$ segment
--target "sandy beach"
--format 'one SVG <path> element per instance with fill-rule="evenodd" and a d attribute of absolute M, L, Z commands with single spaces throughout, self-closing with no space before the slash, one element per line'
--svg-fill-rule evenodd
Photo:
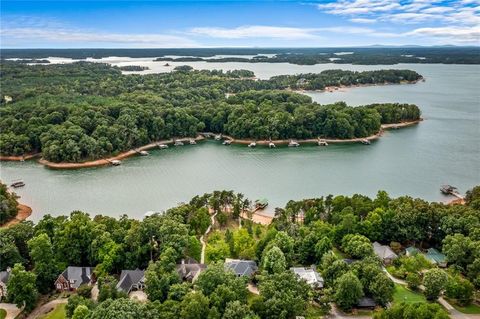
<path fill-rule="evenodd" d="M 19 156 L 6 156 L 0 155 L 0 161 L 23 161 L 35 158 L 41 156 L 41 153 L 33 153 L 35 154 L 30 154 Z"/>
<path fill-rule="evenodd" d="M 5 225 L 0 226 L 0 228 L 7 228 L 11 226 L 19 223 L 22 221 L 27 219 L 32 213 L 32 208 L 28 206 L 22 204 L 18 204 L 17 209 L 18 207 L 18 212 L 16 216 L 11 220 L 4 224 Z"/>

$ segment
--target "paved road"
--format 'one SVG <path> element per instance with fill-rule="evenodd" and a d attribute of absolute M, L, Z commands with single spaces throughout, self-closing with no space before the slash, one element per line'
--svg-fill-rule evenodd
<path fill-rule="evenodd" d="M 2 309 L 6 310 L 7 313 L 5 319 L 14 319 L 22 310 L 18 308 L 17 308 L 15 304 L 4 303 L 0 303 L 0 309 Z"/>

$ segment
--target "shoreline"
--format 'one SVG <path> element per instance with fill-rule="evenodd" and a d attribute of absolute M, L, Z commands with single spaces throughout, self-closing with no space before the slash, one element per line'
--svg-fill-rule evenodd
<path fill-rule="evenodd" d="M 171 139 L 158 141 L 147 144 L 134 149 L 123 152 L 117 155 L 106 158 L 78 163 L 73 163 L 63 162 L 57 163 L 49 161 L 43 158 L 38 159 L 38 163 L 52 169 L 74 169 L 98 167 L 102 166 L 111 165 L 113 160 L 121 160 L 136 155 L 140 152 L 155 148 L 160 144 L 172 144 L 176 141 L 189 142 L 190 138 L 198 142 L 203 140 L 208 136 L 216 135 L 215 133 L 205 132 L 200 132 L 198 136 L 194 138 L 188 137 L 177 139 Z M 247 145 L 253 142 L 257 142 L 257 145 L 266 146 L 271 142 L 277 145 L 287 145 L 292 140 L 300 144 L 316 144 L 320 140 L 324 141 L 330 144 L 359 143 L 366 140 L 371 141 L 379 139 L 383 134 L 385 130 L 402 128 L 415 125 L 423 121 L 423 117 L 418 120 L 397 123 L 385 124 L 381 125 L 379 132 L 368 137 L 345 139 L 323 139 L 315 138 L 299 140 L 294 139 L 271 140 L 237 139 L 227 135 L 221 135 L 223 140 L 228 140 L 234 144 Z M 32 159 L 41 155 L 41 153 L 37 153 L 24 156 L 0 156 L 0 161 L 23 161 L 28 159 Z"/>
<path fill-rule="evenodd" d="M 27 219 L 32 213 L 32 208 L 26 205 L 18 203 L 17 208 L 17 214 L 15 217 L 4 224 L 0 226 L 0 228 L 7 228 L 14 225 L 19 223 Z"/>
<path fill-rule="evenodd" d="M 297 89 L 293 90 L 288 88 L 285 90 L 287 90 L 298 93 L 303 94 L 310 92 L 325 93 L 327 92 L 332 93 L 336 91 L 344 92 L 346 90 L 345 89 L 365 87 L 381 86 L 394 85 L 403 85 L 416 84 L 416 83 L 425 81 L 425 78 L 423 76 L 418 79 L 413 81 L 402 81 L 399 83 L 394 83 L 386 82 L 382 83 L 360 84 L 345 85 L 335 86 L 327 86 L 322 89 L 311 90 L 303 89 Z"/>

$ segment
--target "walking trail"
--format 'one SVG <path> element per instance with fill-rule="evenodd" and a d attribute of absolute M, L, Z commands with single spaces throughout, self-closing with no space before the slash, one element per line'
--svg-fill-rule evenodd
<path fill-rule="evenodd" d="M 200 237 L 200 241 L 202 244 L 201 259 L 200 263 L 203 264 L 205 263 L 205 256 L 206 244 L 206 240 L 205 242 L 206 237 L 211 230 L 215 223 L 215 218 L 217 214 L 218 213 L 214 213 L 211 217 L 211 224 L 207 229 L 204 234 Z"/>

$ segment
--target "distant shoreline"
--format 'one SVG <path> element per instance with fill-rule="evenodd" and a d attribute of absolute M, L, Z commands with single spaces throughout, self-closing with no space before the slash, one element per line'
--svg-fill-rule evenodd
<path fill-rule="evenodd" d="M 52 162 L 42 158 L 38 160 L 39 163 L 51 169 L 74 169 L 98 167 L 102 166 L 111 165 L 112 161 L 125 159 L 144 151 L 158 147 L 159 144 L 172 144 L 176 141 L 188 142 L 192 139 L 199 141 L 205 139 L 204 135 L 217 135 L 214 133 L 202 132 L 195 138 L 188 137 L 177 139 L 171 139 L 154 142 L 148 144 L 128 151 L 123 152 L 115 156 L 107 158 L 77 163 L 62 162 L 58 163 Z M 270 142 L 279 145 L 286 145 L 292 140 L 300 144 L 316 144 L 321 140 L 331 144 L 359 143 L 366 140 L 371 141 L 379 139 L 383 134 L 385 130 L 391 129 L 408 127 L 420 123 L 423 119 L 418 120 L 387 124 L 382 124 L 379 132 L 368 137 L 345 139 L 320 139 L 316 138 L 299 140 L 295 139 L 270 140 L 240 139 L 236 139 L 227 135 L 221 135 L 224 140 L 228 140 L 233 144 L 247 145 L 253 142 L 261 146 L 268 146 Z M 42 155 L 38 153 L 24 156 L 0 156 L 0 161 L 21 161 Z"/>

